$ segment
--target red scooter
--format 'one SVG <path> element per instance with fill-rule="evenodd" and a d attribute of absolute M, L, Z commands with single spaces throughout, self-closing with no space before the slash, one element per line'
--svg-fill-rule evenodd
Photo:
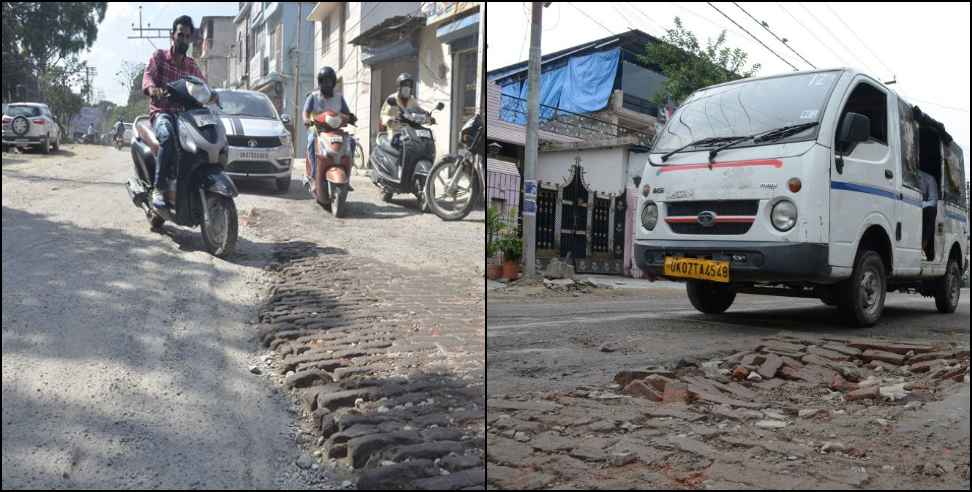
<path fill-rule="evenodd" d="M 313 115 L 311 122 L 305 122 L 306 126 L 314 125 L 317 136 L 314 148 L 316 155 L 317 171 L 315 176 L 312 172 L 309 155 L 305 155 L 305 172 L 310 185 L 310 191 L 320 205 L 330 210 L 333 215 L 340 218 L 345 216 L 347 197 L 350 190 L 350 177 L 352 162 L 351 136 L 341 128 L 353 121 L 355 117 L 329 111 Z"/>

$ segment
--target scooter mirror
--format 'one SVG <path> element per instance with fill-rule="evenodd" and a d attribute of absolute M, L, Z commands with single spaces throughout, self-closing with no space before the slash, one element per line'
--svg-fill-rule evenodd
<path fill-rule="evenodd" d="M 395 97 L 389 97 L 386 101 L 386 102 L 389 106 L 396 107 L 398 106 L 397 99 L 396 101 Z"/>
<path fill-rule="evenodd" d="M 441 110 L 444 108 L 444 104 L 441 102 L 440 102 L 436 105 L 435 109 L 437 110 Z"/>

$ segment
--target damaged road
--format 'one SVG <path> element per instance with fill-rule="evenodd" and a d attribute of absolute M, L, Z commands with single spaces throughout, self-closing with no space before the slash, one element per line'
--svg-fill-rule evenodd
<path fill-rule="evenodd" d="M 941 316 L 925 298 L 891 295 L 884 325 L 872 329 L 854 330 L 834 324 L 835 310 L 808 300 L 786 300 L 741 296 L 734 311 L 720 317 L 705 317 L 690 309 L 679 284 L 661 284 L 609 300 L 593 296 L 528 302 L 489 297 L 488 310 L 487 359 L 489 365 L 487 459 L 489 486 L 498 489 L 536 488 L 653 489 L 800 489 L 969 488 L 969 305 L 966 291 L 956 316 Z"/>

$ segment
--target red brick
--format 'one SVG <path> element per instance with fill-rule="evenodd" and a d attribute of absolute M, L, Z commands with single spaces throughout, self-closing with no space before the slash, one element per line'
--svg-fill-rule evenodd
<path fill-rule="evenodd" d="M 799 374 L 799 369 L 796 369 L 789 366 L 783 366 L 778 372 L 778 376 L 784 379 L 791 380 L 800 380 L 802 379 Z"/>
<path fill-rule="evenodd" d="M 671 379 L 660 375 L 653 375 L 646 377 L 643 381 L 650 386 L 655 389 L 658 393 L 663 394 L 668 384 L 675 382 Z"/>
<path fill-rule="evenodd" d="M 663 394 L 663 401 L 666 403 L 687 403 L 689 399 L 688 385 L 684 383 L 674 381 L 667 385 Z"/>
<path fill-rule="evenodd" d="M 833 377 L 830 387 L 831 390 L 836 391 L 846 391 L 848 387 L 848 383 L 843 377 L 838 374 Z"/>
<path fill-rule="evenodd" d="M 918 354 L 935 352 L 935 348 L 927 345 L 918 345 L 887 342 L 868 340 L 855 340 L 846 344 L 851 347 L 867 351 L 872 350 L 887 352 L 903 355 L 913 351 Z"/>
<path fill-rule="evenodd" d="M 868 387 L 851 392 L 846 395 L 846 399 L 849 401 L 855 401 L 871 399 L 880 399 L 880 386 L 871 386 L 873 387 Z"/>
<path fill-rule="evenodd" d="M 750 372 L 747 368 L 740 366 L 734 370 L 733 375 L 734 378 L 740 380 L 745 380 L 748 376 Z"/>
<path fill-rule="evenodd" d="M 955 354 L 952 352 L 935 352 L 933 353 L 919 354 L 912 357 L 908 359 L 909 363 L 915 364 L 925 362 L 937 360 L 942 359 L 949 359 L 955 357 Z"/>
<path fill-rule="evenodd" d="M 635 381 L 643 379 L 649 375 L 649 373 L 642 371 L 620 371 L 614 378 L 614 382 L 619 385 L 623 387 L 627 386 L 631 383 Z"/>
<path fill-rule="evenodd" d="M 932 369 L 946 362 L 942 360 L 933 360 L 931 361 L 922 362 L 911 365 L 909 369 L 913 373 L 923 373 L 928 372 Z"/>
<path fill-rule="evenodd" d="M 623 389 L 623 393 L 629 395 L 644 398 L 653 401 L 658 402 L 662 401 L 662 394 L 650 386 L 641 381 L 634 381 L 628 385 Z"/>
<path fill-rule="evenodd" d="M 860 349 L 849 347 L 841 343 L 834 342 L 830 342 L 823 345 L 822 348 L 828 350 L 843 354 L 848 356 L 855 357 L 859 356 L 862 352 Z"/>
<path fill-rule="evenodd" d="M 833 361 L 850 361 L 850 356 L 837 352 L 814 346 L 807 348 L 807 352 Z"/>
<path fill-rule="evenodd" d="M 905 356 L 890 352 L 878 350 L 866 350 L 861 356 L 861 358 L 867 361 L 877 360 L 888 363 L 899 365 L 903 364 L 905 361 Z"/>

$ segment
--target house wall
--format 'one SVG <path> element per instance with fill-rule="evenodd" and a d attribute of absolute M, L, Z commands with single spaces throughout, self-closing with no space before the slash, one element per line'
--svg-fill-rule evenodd
<path fill-rule="evenodd" d="M 563 183 L 571 177 L 571 168 L 574 164 L 577 157 L 581 158 L 581 165 L 585 171 L 584 178 L 591 191 L 619 194 L 623 192 L 628 173 L 627 166 L 627 149 L 622 147 L 573 151 L 546 152 L 539 154 L 537 166 L 537 179 L 542 182 Z"/>
<path fill-rule="evenodd" d="M 437 159 L 450 151 L 452 111 L 451 97 L 452 85 L 452 57 L 449 52 L 449 45 L 439 41 L 436 36 L 436 28 L 427 26 L 420 31 L 418 46 L 418 64 L 416 78 L 416 92 L 421 108 L 431 111 L 440 101 L 445 107 L 440 111 L 432 111 L 437 123 L 431 127 L 436 143 Z"/>

